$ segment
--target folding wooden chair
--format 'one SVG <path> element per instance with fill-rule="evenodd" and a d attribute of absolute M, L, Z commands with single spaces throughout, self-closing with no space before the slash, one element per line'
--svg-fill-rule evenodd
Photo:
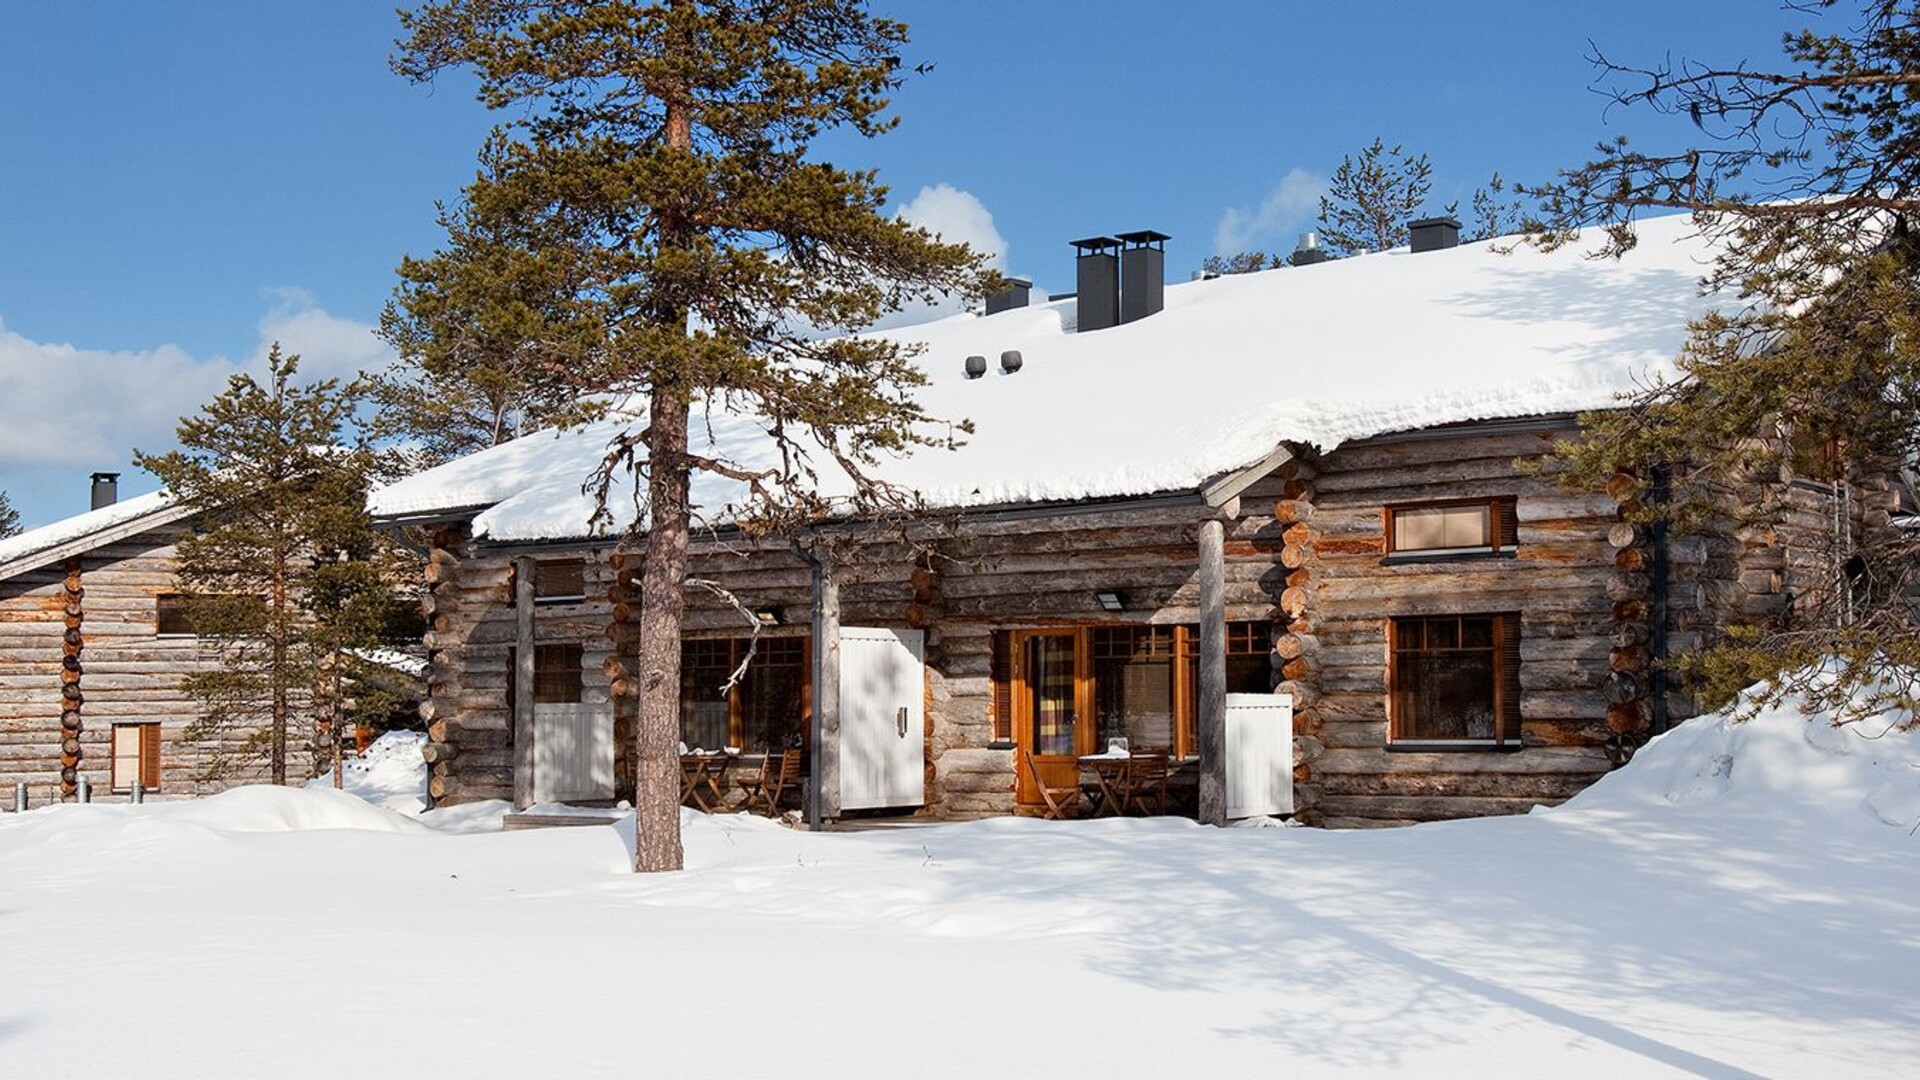
<path fill-rule="evenodd" d="M 1077 783 L 1070 787 L 1050 787 L 1045 783 L 1038 766 L 1030 753 L 1022 752 L 1028 771 L 1043 800 L 1045 808 L 1041 816 L 1051 820 L 1065 820 L 1079 810 L 1082 793 Z"/>
<path fill-rule="evenodd" d="M 1135 750 L 1129 758 L 1125 788 L 1125 804 L 1119 811 L 1123 814 L 1136 809 L 1146 815 L 1149 800 L 1154 800 L 1155 806 L 1151 813 L 1166 815 L 1170 778 L 1170 753 L 1159 750 Z"/>
<path fill-rule="evenodd" d="M 769 749 L 763 758 L 759 774 L 742 781 L 741 786 L 747 797 L 740 809 L 751 812 L 760 806 L 768 817 L 778 817 L 781 798 L 788 787 L 798 785 L 804 751 L 797 750 L 777 751 Z"/>

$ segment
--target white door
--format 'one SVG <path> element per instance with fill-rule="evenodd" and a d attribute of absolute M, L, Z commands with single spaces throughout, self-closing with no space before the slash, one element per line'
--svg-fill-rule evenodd
<path fill-rule="evenodd" d="M 1226 766 L 1227 818 L 1236 819 L 1293 812 L 1292 765 L 1292 697 L 1285 694 L 1227 694 L 1226 699 Z"/>
<path fill-rule="evenodd" d="M 539 704 L 534 707 L 535 799 L 536 803 L 612 799 L 614 759 L 611 707 L 603 704 Z"/>
<path fill-rule="evenodd" d="M 851 627 L 840 629 L 840 761 L 841 810 L 924 805 L 924 634 L 921 630 Z"/>

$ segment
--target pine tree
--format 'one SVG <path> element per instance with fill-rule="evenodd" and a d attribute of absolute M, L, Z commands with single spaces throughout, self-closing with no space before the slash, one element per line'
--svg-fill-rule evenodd
<path fill-rule="evenodd" d="M 289 782 L 292 741 L 309 732 L 316 757 L 341 729 L 342 679 L 353 650 L 378 644 L 404 602 L 392 586 L 404 578 L 390 540 L 373 529 L 364 499 L 379 466 L 371 450 L 346 444 L 358 396 L 332 379 L 296 385 L 298 358 L 273 346 L 265 385 L 242 373 L 231 377 L 227 389 L 176 429 L 181 449 L 157 456 L 136 452 L 135 462 L 159 478 L 176 502 L 198 509 L 198 528 L 178 543 L 179 573 L 191 626 L 223 660 L 218 669 L 186 675 L 182 687 L 202 708 L 186 737 L 215 744 L 208 778 L 216 779 L 264 760 L 274 784 Z"/>
<path fill-rule="evenodd" d="M 0 490 L 0 539 L 18 534 L 21 530 L 19 514 L 12 506 L 5 492 Z"/>
<path fill-rule="evenodd" d="M 578 332 L 568 330 L 572 300 L 581 287 L 564 242 L 542 242 L 538 229 L 553 224 L 530 218 L 479 220 L 464 207 L 440 209 L 439 222 L 447 234 L 447 246 L 426 259 L 405 259 L 399 271 L 402 282 L 382 316 L 380 333 L 399 354 L 392 369 L 370 379 L 377 437 L 405 441 L 423 464 L 438 464 L 580 415 L 568 361 L 582 350 Z M 498 181 L 502 143 L 491 139 L 481 154 L 483 171 Z"/>
<path fill-rule="evenodd" d="M 466 191 L 467 212 L 479 221 L 538 221 L 543 245 L 565 235 L 563 262 L 579 270 L 579 306 L 599 336 L 586 344 L 565 332 L 583 388 L 645 400 L 646 419 L 616 444 L 597 483 L 603 500 L 615 470 L 630 470 L 645 504 L 638 656 L 616 658 L 615 710 L 635 707 L 636 870 L 678 869 L 678 679 L 693 470 L 728 476 L 747 490 L 734 515 L 758 528 L 782 527 L 829 510 L 812 485 L 821 467 L 854 475 L 858 494 L 836 512 L 875 514 L 904 497 L 871 473 L 882 455 L 949 443 L 954 429 L 932 423 L 911 394 L 925 380 L 899 345 L 873 337 L 821 337 L 862 327 L 908 302 L 983 290 L 977 255 L 885 214 L 886 192 L 872 172 L 841 169 L 812 156 L 817 141 L 830 131 L 877 137 L 898 122 L 887 115 L 888 95 L 901 84 L 905 25 L 872 16 L 860 0 L 575 0 L 506 4 L 485 0 L 437 0 L 405 14 L 396 70 L 418 81 L 456 67 L 472 68 L 483 103 L 501 112 L 499 173 L 479 177 Z M 689 449 L 691 412 L 706 408 L 758 416 L 775 447 L 773 468 L 719 459 Z"/>
<path fill-rule="evenodd" d="M 1337 256 L 1383 251 L 1409 243 L 1409 226 L 1430 194 L 1432 166 L 1426 154 L 1407 155 L 1399 144 L 1388 149 L 1378 137 L 1356 156 L 1346 155 L 1332 177 L 1328 194 L 1320 198 L 1319 230 L 1324 244 Z"/>
<path fill-rule="evenodd" d="M 1869 0 L 1833 34 L 1805 30 L 1784 36 L 1785 63 L 1772 70 L 1688 62 L 1636 68 L 1595 55 L 1617 103 L 1674 117 L 1683 136 L 1673 148 L 1649 154 L 1621 139 L 1599 144 L 1595 157 L 1534 190 L 1544 214 L 1534 240 L 1546 248 L 1568 243 L 1581 224 L 1605 225 L 1599 254 L 1616 255 L 1634 246 L 1636 216 L 1648 210 L 1692 210 L 1698 226 L 1723 243 L 1704 285 L 1736 291 L 1742 301 L 1694 324 L 1675 379 L 1624 398 L 1621 408 L 1585 418 L 1591 434 L 1564 450 L 1569 483 L 1592 486 L 1622 468 L 1646 485 L 1661 468 L 1675 467 L 1671 500 L 1651 511 L 1686 525 L 1703 510 L 1715 486 L 1780 482 L 1790 474 L 1825 479 L 1869 478 L 1912 465 L 1920 451 L 1920 241 L 1913 228 L 1920 206 L 1920 7 L 1911 1 Z M 1891 528 L 1884 503 L 1870 506 L 1833 586 L 1799 599 L 1796 618 L 1752 623 L 1690 661 L 1713 704 L 1750 682 L 1773 678 L 1775 697 L 1796 690 L 1848 717 L 1885 706 L 1914 711 L 1920 700 L 1919 546 L 1905 529 Z M 1748 512 L 1755 526 L 1777 520 L 1785 506 L 1763 501 Z"/>
<path fill-rule="evenodd" d="M 1287 265 L 1282 257 L 1255 250 L 1226 255 L 1210 255 L 1203 261 L 1202 271 L 1207 274 L 1220 276 L 1255 272 Z"/>
<path fill-rule="evenodd" d="M 1488 240 L 1517 233 L 1524 229 L 1529 218 L 1530 209 L 1523 192 L 1512 189 L 1496 170 L 1485 185 L 1475 189 L 1471 198 L 1472 218 L 1462 238 L 1470 242 Z"/>

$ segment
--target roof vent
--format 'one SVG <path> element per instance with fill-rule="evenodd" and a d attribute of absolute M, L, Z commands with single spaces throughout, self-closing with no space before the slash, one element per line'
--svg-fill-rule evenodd
<path fill-rule="evenodd" d="M 1113 237 L 1099 236 L 1070 242 L 1076 250 L 1076 332 L 1085 332 L 1112 327 L 1119 322 L 1120 300 L 1120 272 L 1117 252 L 1122 243 Z"/>
<path fill-rule="evenodd" d="M 1121 269 L 1123 281 L 1120 322 L 1132 322 L 1159 312 L 1164 308 L 1164 243 L 1172 237 L 1152 229 L 1119 234 L 1119 239 L 1127 245 L 1121 256 Z"/>
<path fill-rule="evenodd" d="M 987 362 L 985 357 L 981 355 L 971 355 L 965 358 L 965 374 L 967 379 L 977 379 L 983 377 L 987 369 Z"/>
<path fill-rule="evenodd" d="M 1329 257 L 1325 249 L 1320 246 L 1320 240 L 1316 232 L 1309 231 L 1300 235 L 1296 248 L 1289 259 L 1290 265 L 1297 266 L 1313 265 L 1327 261 Z"/>
<path fill-rule="evenodd" d="M 1007 310 L 1026 307 L 1030 302 L 1031 281 L 1017 278 L 1005 278 L 1003 289 L 985 298 L 985 314 L 991 315 Z"/>
<path fill-rule="evenodd" d="M 1457 247 L 1459 243 L 1461 223 L 1448 215 L 1417 220 L 1409 224 L 1412 254 Z"/>
<path fill-rule="evenodd" d="M 114 505 L 117 501 L 117 480 L 120 473 L 106 472 L 96 472 L 91 474 L 91 509 L 95 510 Z"/>
<path fill-rule="evenodd" d="M 1021 370 L 1023 363 L 1022 354 L 1017 350 L 1008 350 L 1002 352 L 1000 356 L 1000 366 L 1003 374 L 1011 375 Z"/>

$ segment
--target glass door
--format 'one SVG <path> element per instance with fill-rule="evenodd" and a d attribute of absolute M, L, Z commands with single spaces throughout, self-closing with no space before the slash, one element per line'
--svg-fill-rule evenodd
<path fill-rule="evenodd" d="M 1036 631 L 1017 634 L 1014 639 L 1015 671 L 1014 734 L 1019 750 L 1031 756 L 1048 786 L 1069 786 L 1077 782 L 1079 755 L 1089 752 L 1093 736 L 1092 716 L 1086 700 L 1089 684 L 1084 634 L 1074 631 Z M 1028 770 L 1018 769 L 1017 802 L 1037 806 L 1042 799 Z"/>

